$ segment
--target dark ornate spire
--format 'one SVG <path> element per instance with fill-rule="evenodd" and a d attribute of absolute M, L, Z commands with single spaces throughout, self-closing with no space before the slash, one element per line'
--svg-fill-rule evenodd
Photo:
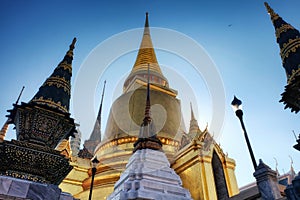
<path fill-rule="evenodd" d="M 71 85 L 70 84 L 72 72 L 72 68 L 71 66 L 73 58 L 73 52 L 76 39 L 75 37 L 72 43 L 64 58 L 55 69 L 51 76 L 47 79 L 33 98 L 29 103 L 14 104 L 14 110 L 9 110 L 10 114 L 7 116 L 11 119 L 10 123 L 14 123 L 16 127 L 17 140 L 36 144 L 54 149 L 59 142 L 63 139 L 66 139 L 73 135 L 75 128 L 74 119 L 70 118 L 69 107 Z"/>
<path fill-rule="evenodd" d="M 141 125 L 138 139 L 134 144 L 134 148 L 133 152 L 134 152 L 140 149 L 147 149 L 162 150 L 162 145 L 161 141 L 157 138 L 156 134 L 156 130 L 153 121 L 151 117 L 150 110 L 151 106 L 150 101 L 150 90 L 149 75 L 150 67 L 148 63 L 148 73 L 147 90 L 147 94 L 145 110 L 145 116 Z"/>
<path fill-rule="evenodd" d="M 71 65 L 73 57 L 73 51 L 76 40 L 75 37 L 69 49 L 64 58 L 56 68 L 51 76 L 46 80 L 32 100 L 28 103 L 22 102 L 19 106 L 18 101 L 13 104 L 14 108 L 7 111 L 11 113 L 8 115 L 9 123 L 15 124 L 17 140 L 6 141 L 0 142 L 0 175 L 12 176 L 16 178 L 57 185 L 59 185 L 62 181 L 73 168 L 69 163 L 68 158 L 64 157 L 61 152 L 56 150 L 56 147 L 64 141 L 68 141 L 69 136 L 74 136 L 75 128 L 74 120 L 70 116 L 69 110 L 70 90 L 70 81 L 72 73 Z M 69 155 L 68 146 L 66 146 L 66 155 Z"/>
<path fill-rule="evenodd" d="M 42 105 L 45 105 L 49 107 L 57 109 L 62 112 L 67 113 L 69 112 L 69 107 L 71 87 L 70 80 L 71 82 L 72 70 L 73 51 L 75 47 L 76 38 L 74 38 L 71 45 L 64 58 L 55 69 L 51 75 L 44 83 L 39 89 L 39 90 L 30 102 L 31 103 Z"/>
<path fill-rule="evenodd" d="M 300 32 L 291 25 L 286 22 L 265 2 L 265 5 L 273 23 L 275 30 L 276 38 L 280 48 L 280 53 L 284 69 L 285 69 L 288 84 L 285 88 L 285 92 L 282 95 L 282 99 L 279 101 L 286 104 L 285 108 L 291 108 L 292 113 L 294 111 L 297 113 L 300 109 L 300 95 L 299 91 L 300 87 L 300 67 L 299 69 L 300 63 Z"/>
<path fill-rule="evenodd" d="M 128 88 L 127 87 L 136 76 L 145 77 L 143 76 L 147 75 L 147 70 L 149 64 L 150 66 L 150 75 L 156 78 L 152 79 L 151 78 L 151 82 L 155 82 L 157 84 L 168 87 L 168 82 L 167 80 L 163 75 L 157 60 L 150 33 L 149 22 L 148 17 L 148 13 L 146 13 L 146 17 L 143 36 L 135 63 L 132 69 L 130 74 L 126 80 L 124 84 L 124 88 Z"/>
<path fill-rule="evenodd" d="M 105 89 L 106 81 L 104 81 L 104 83 L 101 100 L 99 109 L 96 121 L 94 127 L 94 128 L 90 136 L 89 140 L 86 140 L 84 144 L 85 144 L 85 146 L 88 150 L 89 152 L 93 154 L 96 147 L 101 141 L 101 117 L 103 101 Z"/>

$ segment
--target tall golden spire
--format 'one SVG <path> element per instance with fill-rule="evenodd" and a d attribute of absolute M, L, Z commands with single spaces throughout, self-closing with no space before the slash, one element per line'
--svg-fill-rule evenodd
<path fill-rule="evenodd" d="M 138 54 L 134 65 L 132 71 L 133 72 L 141 70 L 147 70 L 147 65 L 148 63 L 152 65 L 150 65 L 150 70 L 153 71 L 158 72 L 156 73 L 162 74 L 161 70 L 158 64 L 155 52 L 153 46 L 150 33 L 149 22 L 148 17 L 148 13 L 146 13 L 146 18 L 145 23 L 144 32 L 142 40 Z"/>
<path fill-rule="evenodd" d="M 146 13 L 146 17 L 143 36 L 138 53 L 135 63 L 132 69 L 130 74 L 126 80 L 124 84 L 124 88 L 128 88 L 127 87 L 134 78 L 136 76 L 144 77 L 147 76 L 147 72 L 148 64 L 150 65 L 150 74 L 151 78 L 150 82 L 156 83 L 163 86 L 167 86 L 168 88 L 168 82 L 166 78 L 163 75 L 157 60 L 156 55 L 154 50 L 150 33 L 149 23 L 148 16 L 148 12 Z"/>

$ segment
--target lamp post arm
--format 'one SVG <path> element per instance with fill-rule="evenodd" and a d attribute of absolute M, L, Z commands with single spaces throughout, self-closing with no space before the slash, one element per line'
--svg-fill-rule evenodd
<path fill-rule="evenodd" d="M 244 133 L 244 135 L 247 145 L 250 155 L 253 165 L 255 171 L 257 169 L 257 165 L 254 155 L 249 139 L 247 134 L 245 126 L 243 120 L 243 112 L 242 110 L 238 110 L 236 111 L 236 115 L 239 119 Z"/>

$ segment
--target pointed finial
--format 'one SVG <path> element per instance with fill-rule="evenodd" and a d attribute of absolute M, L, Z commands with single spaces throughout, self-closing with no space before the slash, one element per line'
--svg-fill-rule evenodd
<path fill-rule="evenodd" d="M 293 167 L 293 160 L 291 156 L 289 154 L 289 157 L 291 161 L 291 170 Z"/>
<path fill-rule="evenodd" d="M 25 87 L 26 86 L 23 86 L 19 95 L 17 99 L 15 104 L 17 105 L 19 101 Z"/>
<path fill-rule="evenodd" d="M 146 12 L 146 18 L 145 23 L 145 27 L 149 27 L 148 14 L 148 12 Z"/>
<path fill-rule="evenodd" d="M 99 113 L 98 115 L 101 115 L 102 109 L 103 100 L 105 91 L 106 81 L 105 79 L 104 84 L 102 94 L 100 106 Z"/>
<path fill-rule="evenodd" d="M 150 118 L 150 107 L 151 109 L 150 100 L 150 82 L 149 84 L 150 80 L 149 82 L 150 78 L 150 65 L 148 62 L 148 68 L 147 83 L 147 95 L 146 104 L 145 113 L 145 117 L 144 121 L 147 118 L 148 121 Z"/>
<path fill-rule="evenodd" d="M 66 56 L 73 57 L 73 51 L 75 47 L 75 44 L 77 40 L 76 37 L 74 37 L 71 44 L 70 44 L 68 52 L 67 51 Z M 65 57 L 63 61 L 66 59 L 66 60 L 70 60 Z"/>
<path fill-rule="evenodd" d="M 278 17 L 278 14 L 274 12 L 274 11 L 269 5 L 267 2 L 264 2 L 264 4 L 266 8 L 272 19 L 272 20 L 276 17 Z"/>
<path fill-rule="evenodd" d="M 234 105 L 239 106 L 243 103 L 242 102 L 241 100 L 239 100 L 234 94 L 234 98 L 232 102 L 231 103 L 232 106 L 236 106 Z"/>
<path fill-rule="evenodd" d="M 274 12 L 272 8 L 271 8 L 267 2 L 264 2 L 264 4 L 268 12 L 269 13 L 270 13 Z"/>
<path fill-rule="evenodd" d="M 144 149 L 150 149 L 162 151 L 162 142 L 157 138 L 156 131 L 155 127 L 150 115 L 150 107 L 151 109 L 150 102 L 150 65 L 148 62 L 148 69 L 147 88 L 147 96 L 145 110 L 145 116 L 141 125 L 139 134 L 138 139 L 134 144 L 134 147 L 133 152 L 134 154 L 137 150 Z"/>
<path fill-rule="evenodd" d="M 273 158 L 275 161 L 275 170 L 278 177 L 280 175 L 278 169 L 278 162 L 276 158 L 274 156 Z"/>
<path fill-rule="evenodd" d="M 190 101 L 191 114 L 191 120 L 194 120 L 195 118 L 192 106 L 192 103 Z"/>
<path fill-rule="evenodd" d="M 70 46 L 70 50 L 73 50 L 75 48 L 75 44 L 77 40 L 77 39 L 78 38 L 74 37 L 72 42 Z"/>
<path fill-rule="evenodd" d="M 293 160 L 291 156 L 289 154 L 289 157 L 291 161 L 290 172 L 289 172 L 292 177 L 293 180 L 296 174 L 293 167 Z"/>

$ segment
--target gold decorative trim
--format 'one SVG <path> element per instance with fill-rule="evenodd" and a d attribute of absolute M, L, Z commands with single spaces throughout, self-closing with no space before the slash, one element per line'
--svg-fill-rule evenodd
<path fill-rule="evenodd" d="M 73 180 L 65 178 L 62 182 L 63 183 L 67 184 L 71 184 L 75 185 L 82 186 L 82 182 L 81 181 Z"/>
<path fill-rule="evenodd" d="M 0 131 L 0 142 L 2 142 L 4 140 L 8 129 L 9 123 L 10 120 L 8 119 L 5 123 Z"/>
<path fill-rule="evenodd" d="M 97 148 L 96 152 L 102 150 L 106 149 L 110 147 L 121 145 L 121 144 L 132 143 L 136 141 L 137 141 L 138 138 L 136 137 L 124 137 L 122 138 L 114 139 L 106 143 Z M 169 138 L 159 137 L 158 137 L 162 143 L 163 145 L 167 145 L 177 147 L 179 146 L 179 142 L 175 140 Z"/>
<path fill-rule="evenodd" d="M 298 65 L 298 69 L 296 70 L 292 70 L 292 74 L 288 77 L 288 84 L 289 84 L 294 80 L 296 75 L 300 74 L 300 67 L 299 69 L 300 65 Z"/>
<path fill-rule="evenodd" d="M 49 77 L 45 82 L 43 85 L 43 86 L 47 85 L 50 86 L 54 85 L 58 88 L 63 88 L 65 92 L 67 92 L 70 96 L 70 82 L 68 81 L 63 77 L 56 76 L 54 77 Z"/>
<path fill-rule="evenodd" d="M 64 70 L 68 70 L 69 73 L 72 73 L 72 65 L 65 62 L 61 62 L 58 67 L 62 67 Z"/>
<path fill-rule="evenodd" d="M 57 103 L 55 102 L 51 99 L 45 99 L 42 97 L 38 98 L 39 99 L 35 98 L 30 101 L 40 104 L 45 105 L 46 105 L 50 107 L 57 108 L 62 111 L 67 113 L 68 111 L 67 107 L 66 106 L 62 106 L 61 103 L 62 102 L 57 102 Z"/>
<path fill-rule="evenodd" d="M 73 50 L 69 50 L 67 53 L 67 54 L 69 57 L 73 57 L 74 53 L 73 54 Z"/>
<path fill-rule="evenodd" d="M 87 173 L 88 171 L 88 169 L 83 168 L 75 166 L 73 166 L 73 168 L 74 170 Z"/>
<path fill-rule="evenodd" d="M 285 32 L 289 29 L 294 29 L 294 27 L 289 24 L 281 24 L 283 25 L 275 30 L 276 34 L 276 37 L 279 38 L 281 33 Z"/>
<path fill-rule="evenodd" d="M 154 90 L 156 90 L 167 94 L 171 96 L 175 97 L 178 95 L 174 93 L 164 89 L 160 87 L 156 86 L 152 84 L 150 84 L 150 88 Z M 146 86 L 148 84 L 140 80 L 136 79 L 136 82 L 139 84 Z"/>
<path fill-rule="evenodd" d="M 281 49 L 280 53 L 282 60 L 283 60 L 288 57 L 291 52 L 296 52 L 297 49 L 300 45 L 300 38 L 295 38 L 297 39 L 290 39 L 289 38 L 288 43 L 283 44 L 283 48 Z"/>

